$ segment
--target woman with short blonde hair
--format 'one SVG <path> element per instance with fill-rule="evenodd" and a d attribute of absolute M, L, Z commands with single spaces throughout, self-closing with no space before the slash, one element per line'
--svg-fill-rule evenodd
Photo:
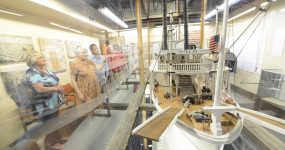
<path fill-rule="evenodd" d="M 29 93 L 31 102 L 34 111 L 35 110 L 36 111 L 39 118 L 42 117 L 49 116 L 58 112 L 59 108 L 58 97 L 59 92 L 63 92 L 63 88 L 59 84 L 59 79 L 53 72 L 48 69 L 47 70 L 46 63 L 47 65 L 45 58 L 41 53 L 37 52 L 32 52 L 28 58 L 27 63 L 28 67 L 30 68 L 26 71 L 26 75 L 25 77 L 27 88 L 31 88 Z"/>
<path fill-rule="evenodd" d="M 71 69 L 70 67 L 71 79 L 72 83 L 75 90 L 81 103 L 85 102 L 87 100 L 94 100 L 96 97 L 101 96 L 101 91 L 96 73 L 95 72 L 95 65 L 92 61 L 88 59 L 87 50 L 87 49 L 80 46 L 79 45 L 75 51 L 75 53 L 77 57 L 72 63 L 71 61 Z M 102 101 L 100 99 L 100 98 L 98 100 Z"/>

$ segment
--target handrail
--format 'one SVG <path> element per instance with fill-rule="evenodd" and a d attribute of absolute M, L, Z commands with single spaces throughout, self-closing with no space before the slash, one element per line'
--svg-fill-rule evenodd
<path fill-rule="evenodd" d="M 126 149 L 128 144 L 129 138 L 131 135 L 132 129 L 134 125 L 135 119 L 139 110 L 139 106 L 142 101 L 143 95 L 144 97 L 144 92 L 147 84 L 145 83 L 144 85 L 140 86 L 137 94 L 131 98 L 132 100 L 129 105 L 125 113 L 113 135 L 112 139 L 111 139 L 109 144 L 107 146 L 106 150 L 121 150 Z"/>

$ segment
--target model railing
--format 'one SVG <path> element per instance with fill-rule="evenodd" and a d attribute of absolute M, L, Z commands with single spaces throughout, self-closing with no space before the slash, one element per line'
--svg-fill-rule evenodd
<path fill-rule="evenodd" d="M 211 64 L 209 63 L 183 63 L 179 64 L 173 64 L 171 70 L 171 71 L 179 73 L 205 73 L 210 71 L 211 69 Z M 170 65 L 168 64 L 158 64 L 158 71 L 170 71 Z"/>
<path fill-rule="evenodd" d="M 209 49 L 199 49 L 191 50 L 177 49 L 172 49 L 176 51 L 172 51 L 176 54 L 210 54 L 211 53 Z M 168 52 L 168 50 L 162 50 L 161 52 L 162 56 L 163 54 L 167 54 Z"/>

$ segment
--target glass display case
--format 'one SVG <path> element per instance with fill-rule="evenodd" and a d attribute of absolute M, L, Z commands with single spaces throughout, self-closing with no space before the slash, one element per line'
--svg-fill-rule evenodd
<path fill-rule="evenodd" d="M 281 70 L 262 70 L 261 75 L 261 76 L 258 88 L 256 102 L 254 108 L 256 110 L 261 111 L 280 118 L 284 118 L 285 116 L 285 83 L 285 71 Z"/>

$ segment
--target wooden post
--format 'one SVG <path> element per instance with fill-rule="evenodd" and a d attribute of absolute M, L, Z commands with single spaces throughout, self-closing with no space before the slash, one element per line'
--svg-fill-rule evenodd
<path fill-rule="evenodd" d="M 151 25 L 149 20 L 150 12 L 150 0 L 147 0 L 147 16 L 148 22 L 147 20 L 148 34 L 148 68 L 150 66 L 151 60 L 151 56 L 150 43 L 151 39 L 150 41 Z"/>
<path fill-rule="evenodd" d="M 204 47 L 204 24 L 205 20 L 204 20 L 207 7 L 207 0 L 202 0 L 201 7 L 202 12 L 201 13 L 201 18 L 200 33 L 200 48 L 203 49 Z"/>
<path fill-rule="evenodd" d="M 149 21 L 147 21 L 148 33 L 148 68 L 150 66 L 151 60 L 151 56 L 150 43 L 150 35 L 151 27 L 149 26 L 151 26 Z"/>
<path fill-rule="evenodd" d="M 145 80 L 144 77 L 144 53 L 142 39 L 142 28 L 141 11 L 141 0 L 136 0 L 136 4 L 135 2 L 136 8 L 136 21 L 137 25 L 138 41 L 138 56 L 139 60 L 140 74 L 140 84 L 141 86 L 144 85 Z M 144 150 L 147 150 L 148 148 L 147 139 L 144 138 L 143 140 Z M 142 121 L 145 121 L 146 119 L 146 111 L 142 111 Z M 145 104 L 145 98 L 143 95 L 142 100 L 142 104 Z"/>
<path fill-rule="evenodd" d="M 109 39 L 108 31 L 105 31 L 105 41 L 108 41 Z"/>
<path fill-rule="evenodd" d="M 141 11 L 141 0 L 136 0 L 136 20 L 137 26 L 138 40 L 137 45 L 138 43 L 138 56 L 139 60 L 140 74 L 140 84 L 143 85 L 144 83 L 144 55 L 142 41 L 142 28 Z"/>

